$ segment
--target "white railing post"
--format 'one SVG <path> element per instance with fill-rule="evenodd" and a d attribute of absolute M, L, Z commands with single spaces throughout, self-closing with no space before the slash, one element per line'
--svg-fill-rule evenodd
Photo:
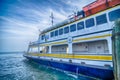
<path fill-rule="evenodd" d="M 51 47 L 53 46 L 49 45 L 49 53 L 51 53 Z"/>
<path fill-rule="evenodd" d="M 107 40 L 109 52 L 109 54 L 112 54 L 112 41 L 110 36 Z"/>
<path fill-rule="evenodd" d="M 69 37 L 68 40 L 68 53 L 71 54 L 73 53 L 72 48 L 72 37 Z"/>

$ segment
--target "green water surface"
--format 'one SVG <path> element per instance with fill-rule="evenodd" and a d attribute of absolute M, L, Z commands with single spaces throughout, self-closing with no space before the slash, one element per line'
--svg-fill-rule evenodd
<path fill-rule="evenodd" d="M 52 68 L 37 64 L 37 63 L 32 62 L 28 60 L 22 56 L 22 53 L 4 53 L 0 54 L 0 80 L 95 80 L 84 76 L 77 76 L 77 75 L 66 72 L 56 70 Z"/>

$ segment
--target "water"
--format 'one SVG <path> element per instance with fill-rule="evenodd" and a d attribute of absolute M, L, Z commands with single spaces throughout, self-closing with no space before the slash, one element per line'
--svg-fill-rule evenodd
<path fill-rule="evenodd" d="M 95 80 L 87 77 L 81 76 L 77 76 L 77 75 L 66 72 L 56 70 L 49 67 L 48 67 L 41 65 L 38 64 L 30 61 L 23 57 L 22 54 L 18 53 L 6 54 L 7 53 L 3 54 L 0 54 L 0 80 Z"/>

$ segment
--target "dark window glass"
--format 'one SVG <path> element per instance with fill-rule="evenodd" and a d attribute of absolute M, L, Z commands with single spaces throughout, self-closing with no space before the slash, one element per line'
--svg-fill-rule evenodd
<path fill-rule="evenodd" d="M 55 31 L 55 36 L 58 36 L 58 30 Z"/>
<path fill-rule="evenodd" d="M 51 37 L 54 37 L 54 31 L 50 33 Z"/>
<path fill-rule="evenodd" d="M 99 25 L 104 23 L 108 23 L 107 22 L 106 14 L 102 14 L 102 15 L 96 17 L 96 24 Z"/>
<path fill-rule="evenodd" d="M 42 35 L 41 38 L 43 41 L 45 37 L 45 35 Z"/>
<path fill-rule="evenodd" d="M 69 33 L 69 27 L 68 26 L 64 28 L 64 33 L 66 33 L 64 34 Z"/>
<path fill-rule="evenodd" d="M 106 14 L 102 14 L 102 15 L 96 17 L 96 21 L 97 25 L 105 23 L 107 23 L 107 21 Z"/>
<path fill-rule="evenodd" d="M 59 29 L 59 35 L 62 35 L 63 33 L 63 28 Z"/>
<path fill-rule="evenodd" d="M 94 20 L 95 19 L 91 18 L 85 21 L 86 25 L 86 29 L 87 28 L 94 26 Z"/>
<path fill-rule="evenodd" d="M 70 24 L 70 32 L 72 32 L 76 31 L 76 24 L 72 24 L 71 26 Z"/>
<path fill-rule="evenodd" d="M 77 24 L 77 30 L 80 30 L 84 28 L 84 22 L 83 21 L 78 23 Z"/>
<path fill-rule="evenodd" d="M 110 12 L 109 13 L 108 16 L 109 14 L 109 19 L 110 21 L 114 21 L 119 18 L 120 18 L 120 9 L 115 10 Z"/>

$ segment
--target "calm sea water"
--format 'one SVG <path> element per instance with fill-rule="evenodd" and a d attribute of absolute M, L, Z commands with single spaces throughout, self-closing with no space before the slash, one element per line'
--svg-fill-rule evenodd
<path fill-rule="evenodd" d="M 6 54 L 2 53 L 4 54 L 0 54 L 0 80 L 95 80 L 84 76 L 77 76 L 77 75 L 66 72 L 59 71 L 45 66 L 37 64 L 37 63 L 32 62 L 28 60 L 22 56 L 22 53 L 6 53 L 8 54 L 4 53 Z"/>

